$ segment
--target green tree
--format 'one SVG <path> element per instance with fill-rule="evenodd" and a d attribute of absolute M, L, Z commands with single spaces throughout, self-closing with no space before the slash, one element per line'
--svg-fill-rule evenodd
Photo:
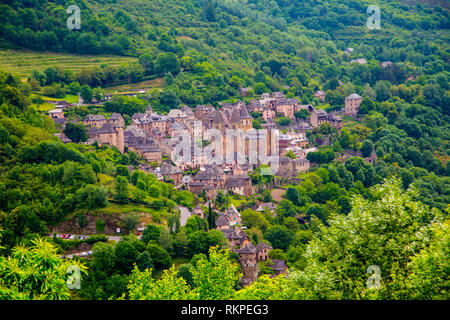
<path fill-rule="evenodd" d="M 168 72 L 174 73 L 178 73 L 178 72 L 180 68 L 180 63 L 178 58 L 174 53 L 170 52 L 163 52 L 165 53 L 160 53 L 157 57 L 155 63 L 155 69 L 156 73 L 160 74 L 164 74 Z"/>
<path fill-rule="evenodd" d="M 64 131 L 63 131 L 65 135 L 75 143 L 84 142 L 88 140 L 87 130 L 85 126 L 81 124 L 77 124 L 70 122 L 68 122 L 65 127 Z"/>
<path fill-rule="evenodd" d="M 365 140 L 362 145 L 360 150 L 363 156 L 364 157 L 368 157 L 370 156 L 374 146 L 371 140 Z"/>
<path fill-rule="evenodd" d="M 80 95 L 83 100 L 84 103 L 89 103 L 92 101 L 93 95 L 93 91 L 90 86 L 85 84 L 85 85 L 82 86 L 80 91 Z"/>
<path fill-rule="evenodd" d="M 122 273 L 130 273 L 133 267 L 133 263 L 135 263 L 139 253 L 132 243 L 128 241 L 121 240 L 117 244 L 115 248 L 115 254 L 116 268 Z"/>
<path fill-rule="evenodd" d="M 129 198 L 128 181 L 128 179 L 122 176 L 118 176 L 115 180 L 115 193 L 114 197 L 118 202 L 123 204 L 128 202 Z"/>
<path fill-rule="evenodd" d="M 141 55 L 140 54 L 138 61 L 139 59 L 139 62 L 143 67 L 145 71 L 145 75 L 149 75 L 153 73 L 154 71 L 154 63 L 152 58 L 150 54 L 149 53 L 145 53 Z"/>
<path fill-rule="evenodd" d="M 172 264 L 172 260 L 168 252 L 161 246 L 151 241 L 148 245 L 146 250 L 150 253 L 150 255 L 152 258 L 156 269 L 160 270 L 169 268 Z"/>
<path fill-rule="evenodd" d="M 278 249 L 287 250 L 293 238 L 291 231 L 290 231 L 284 226 L 278 225 L 274 225 L 270 227 L 264 232 L 264 238 L 269 241 L 274 249 Z"/>
<path fill-rule="evenodd" d="M 297 288 L 302 288 L 304 298 L 321 299 L 405 299 L 414 297 L 419 292 L 416 288 L 417 282 L 413 280 L 407 281 L 415 267 L 409 262 L 431 245 L 433 225 L 440 225 L 441 215 L 437 209 L 432 209 L 414 200 L 416 193 L 413 188 L 404 192 L 398 179 L 390 179 L 372 189 L 373 199 L 367 200 L 359 196 L 352 200 L 352 209 L 347 216 L 339 215 L 330 218 L 330 227 L 320 226 L 319 234 L 310 243 L 305 253 L 306 267 L 304 271 L 298 272 L 294 275 Z M 381 280 L 379 289 L 370 289 L 367 285 L 368 277 L 367 270 L 372 264 L 379 267 Z M 441 288 L 436 288 L 435 292 L 439 297 Z"/>
<path fill-rule="evenodd" d="M 286 192 L 286 198 L 291 201 L 294 205 L 299 205 L 299 193 L 297 189 L 293 187 L 289 187 Z"/>
<path fill-rule="evenodd" d="M 228 258 L 229 251 L 225 249 L 220 250 L 213 247 L 209 251 L 209 259 L 203 258 L 197 261 L 195 268 L 192 273 L 199 300 L 223 300 L 230 299 L 234 293 L 234 288 L 241 275 L 239 272 L 240 266 Z"/>
<path fill-rule="evenodd" d="M 46 240 L 41 238 L 37 238 L 30 241 L 30 246 L 18 246 L 14 247 L 9 257 L 0 256 L 0 299 L 5 300 L 67 300 L 71 298 L 69 286 L 76 287 L 81 279 L 76 280 L 78 269 L 80 277 L 82 273 L 86 273 L 87 268 L 82 264 L 75 260 L 64 260 L 60 258 L 57 252 L 57 248 Z M 68 271 L 71 277 L 68 278 Z"/>
<path fill-rule="evenodd" d="M 161 232 L 161 228 L 157 226 L 153 225 L 148 225 L 143 231 L 141 240 L 145 243 L 149 243 L 149 241 L 157 241 Z"/>
<path fill-rule="evenodd" d="M 194 299 L 196 295 L 190 292 L 190 288 L 182 277 L 178 277 L 174 266 L 169 269 L 164 271 L 161 279 L 157 280 L 153 278 L 151 269 L 148 269 L 142 272 L 135 266 L 128 285 L 128 296 L 130 300 L 183 300 Z M 120 298 L 125 300 L 125 294 Z"/>
<path fill-rule="evenodd" d="M 127 231 L 127 232 L 131 233 L 136 227 L 137 224 L 139 223 L 140 217 L 138 213 L 132 213 L 132 212 L 125 215 L 123 223 Z"/>

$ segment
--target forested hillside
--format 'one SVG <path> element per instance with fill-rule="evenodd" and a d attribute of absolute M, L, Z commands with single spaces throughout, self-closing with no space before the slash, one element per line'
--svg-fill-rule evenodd
<path fill-rule="evenodd" d="M 0 43 L 2 47 L 58 51 L 86 54 L 112 54 L 137 56 L 148 53 L 153 61 L 144 65 L 144 74 L 181 73 L 176 78 L 172 88 L 185 104 L 212 103 L 236 95 L 238 87 L 259 85 L 259 89 L 281 90 L 286 84 L 292 94 L 302 97 L 302 102 L 307 103 L 313 99 L 313 91 L 325 85 L 325 89 L 336 89 L 335 79 L 345 83 L 351 82 L 361 94 L 366 83 L 373 87 L 378 80 L 387 80 L 396 85 L 411 77 L 441 73 L 448 68 L 448 33 L 449 21 L 448 10 L 438 5 L 430 7 L 420 1 L 413 4 L 401 1 L 393 1 L 381 4 L 381 30 L 370 30 L 365 26 L 370 14 L 365 13 L 370 1 L 261 1 L 187 0 L 181 4 L 177 1 L 76 1 L 81 10 L 81 30 L 70 31 L 66 25 L 67 16 L 66 9 L 73 1 L 38 1 L 6 2 L 1 8 Z M 340 106 L 340 97 L 337 91 L 329 101 L 332 106 Z M 382 69 L 379 64 L 382 60 L 396 63 L 392 68 Z M 364 65 L 348 63 L 355 58 L 364 58 L 369 62 Z M 350 46 L 355 50 L 350 56 L 342 52 Z M 106 86 L 111 80 L 103 80 L 101 84 Z"/>

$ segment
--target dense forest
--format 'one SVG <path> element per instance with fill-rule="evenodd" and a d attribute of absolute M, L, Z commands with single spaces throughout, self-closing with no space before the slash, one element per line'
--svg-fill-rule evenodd
<path fill-rule="evenodd" d="M 134 56 L 139 62 L 117 67 L 105 64 L 77 72 L 50 66 L 44 71 L 30 70 L 28 79 L 20 79 L 15 75 L 0 71 L 0 299 L 448 299 L 450 171 L 448 142 L 450 133 L 449 9 L 447 1 L 383 1 L 381 5 L 381 30 L 366 29 L 368 1 L 266 0 L 231 1 L 225 0 L 88 1 L 6 0 L 0 6 L 0 48 L 23 49 L 85 54 Z M 270 190 L 275 177 L 261 174 L 258 168 L 250 176 L 258 193 L 244 199 L 222 192 L 217 195 L 214 207 L 225 210 L 237 198 L 245 231 L 254 244 L 264 241 L 272 246 L 269 262 L 260 262 L 260 279 L 247 287 L 239 285 L 240 271 L 237 254 L 229 252 L 222 232 L 215 230 L 215 211 L 203 205 L 206 218 L 191 217 L 182 228 L 176 206 L 195 207 L 206 200 L 137 169 L 143 161 L 133 152 L 122 154 L 118 149 L 73 143 L 64 144 L 52 135 L 58 131 L 50 117 L 34 108 L 43 95 L 62 98 L 67 94 L 79 95 L 86 101 L 99 100 L 107 87 L 120 82 L 134 83 L 163 77 L 163 88 L 137 97 L 113 97 L 100 111 L 92 105 L 68 110 L 68 117 L 82 117 L 90 113 L 122 113 L 127 124 L 134 113 L 143 112 L 148 104 L 163 114 L 183 104 L 190 106 L 248 99 L 266 92 L 280 91 L 301 101 L 329 111 L 342 109 L 345 97 L 355 92 L 363 97 L 357 123 L 352 122 L 340 131 L 325 124 L 314 129 L 307 137 L 318 150 L 307 155 L 313 166 L 310 172 L 299 175 L 299 184 L 288 184 L 274 216 L 269 212 L 255 212 L 255 203 L 273 201 Z M 96 234 L 84 240 L 63 240 L 47 237 L 51 229 L 65 222 L 82 229 L 94 224 Z M 82 271 L 81 291 L 66 288 L 66 268 L 76 263 Z M 367 290 L 367 265 L 381 266 L 381 290 Z M 66 7 L 77 4 L 81 9 L 81 30 L 68 30 Z M 85 244 L 94 251 L 91 258 L 60 259 L 62 254 Z M 271 258 L 285 260 L 290 270 L 289 276 L 275 276 L 268 266 Z M 115 244 L 102 235 L 110 225 L 120 225 L 128 234 Z M 369 156 L 374 150 L 377 160 L 372 166 L 358 156 L 342 161 L 335 161 L 346 151 Z M 152 218 L 139 240 L 133 233 L 140 218 L 139 211 Z M 241 97 L 239 88 L 252 87 L 249 97 Z M 326 93 L 325 102 L 313 96 L 318 89 Z M 263 121 L 255 113 L 254 126 Z M 359 64 L 354 59 L 365 59 L 367 63 Z"/>

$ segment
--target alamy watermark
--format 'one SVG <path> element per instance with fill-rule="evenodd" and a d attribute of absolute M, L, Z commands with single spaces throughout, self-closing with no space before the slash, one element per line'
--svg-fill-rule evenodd
<path fill-rule="evenodd" d="M 70 265 L 67 269 L 66 273 L 70 275 L 69 276 L 66 282 L 66 284 L 69 290 L 77 289 L 81 289 L 81 273 L 80 268 L 76 265 Z"/>
<path fill-rule="evenodd" d="M 66 9 L 67 14 L 71 14 L 67 19 L 66 24 L 69 30 L 80 30 L 81 28 L 81 12 L 80 8 L 76 5 L 71 5 Z"/>
<path fill-rule="evenodd" d="M 375 5 L 370 5 L 367 9 L 367 13 L 372 15 L 367 19 L 367 23 L 366 24 L 368 29 L 370 30 L 377 29 L 381 29 L 381 11 L 379 6 Z"/>
<path fill-rule="evenodd" d="M 378 265 L 370 265 L 367 269 L 366 273 L 370 275 L 366 283 L 368 289 L 380 289 L 381 285 L 381 271 Z"/>

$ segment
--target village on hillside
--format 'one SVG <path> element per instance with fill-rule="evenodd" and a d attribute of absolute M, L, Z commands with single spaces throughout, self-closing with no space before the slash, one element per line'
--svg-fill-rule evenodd
<path fill-rule="evenodd" d="M 342 125 L 342 116 L 356 117 L 360 108 L 362 97 L 355 93 L 348 96 L 345 100 L 345 107 L 339 111 L 326 112 L 311 105 L 302 105 L 296 98 L 288 98 L 281 92 L 263 93 L 259 99 L 250 100 L 249 104 L 239 100 L 235 103 L 220 103 L 220 108 L 216 109 L 210 105 L 199 105 L 193 109 L 187 106 L 171 110 L 166 114 L 160 114 L 153 111 L 150 104 L 144 113 L 135 113 L 131 118 L 131 122 L 127 127 L 121 113 L 112 113 L 108 119 L 102 114 L 89 114 L 83 119 L 71 119 L 72 122 L 81 122 L 87 129 L 88 140 L 83 143 L 113 146 L 123 153 L 133 151 L 143 160 L 138 169 L 153 174 L 161 181 L 172 183 L 176 188 L 187 190 L 202 197 L 214 207 L 214 201 L 219 191 L 247 197 L 255 193 L 249 173 L 266 163 L 259 161 L 251 164 L 248 160 L 254 151 L 248 142 L 241 143 L 245 134 L 253 130 L 251 114 L 257 113 L 264 121 L 258 134 L 264 133 L 265 137 L 263 146 L 259 145 L 257 151 L 273 155 L 276 151 L 277 166 L 275 186 L 281 185 L 280 181 L 292 182 L 299 173 L 309 171 L 311 164 L 307 157 L 308 153 L 319 151 L 309 141 L 306 134 L 326 123 L 340 132 Z M 262 241 L 255 246 L 247 235 L 242 225 L 239 211 L 231 204 L 228 210 L 219 213 L 215 222 L 217 230 L 221 231 L 227 240 L 230 251 L 238 254 L 243 273 L 241 280 L 242 285 L 249 285 L 258 278 L 258 261 L 266 261 L 272 247 Z M 180 162 L 174 154 L 177 143 L 189 136 L 189 148 L 193 151 L 200 144 L 212 144 L 211 130 L 222 133 L 225 138 L 221 142 L 225 151 L 219 163 L 211 163 L 211 159 L 203 152 L 196 153 Z M 63 112 L 69 105 L 58 105 L 49 111 L 50 116 L 60 130 L 56 135 L 64 143 L 72 142 L 63 132 L 68 121 Z M 287 263 L 283 260 L 272 259 L 271 267 L 275 276 L 287 272 Z M 276 203 L 260 203 L 256 211 L 268 211 L 275 215 Z M 276 121 L 279 116 L 291 119 L 291 124 L 282 131 Z M 203 208 L 199 205 L 187 214 L 205 218 Z M 309 115 L 305 120 L 295 118 L 295 113 L 305 109 Z M 227 129 L 242 132 L 244 136 L 226 136 Z M 324 93 L 318 90 L 315 96 L 323 101 Z M 364 161 L 373 163 L 375 155 L 373 154 Z M 136 169 L 132 166 L 128 165 L 130 172 Z M 112 97 L 108 94 L 105 101 Z M 241 90 L 244 97 L 246 90 Z"/>

